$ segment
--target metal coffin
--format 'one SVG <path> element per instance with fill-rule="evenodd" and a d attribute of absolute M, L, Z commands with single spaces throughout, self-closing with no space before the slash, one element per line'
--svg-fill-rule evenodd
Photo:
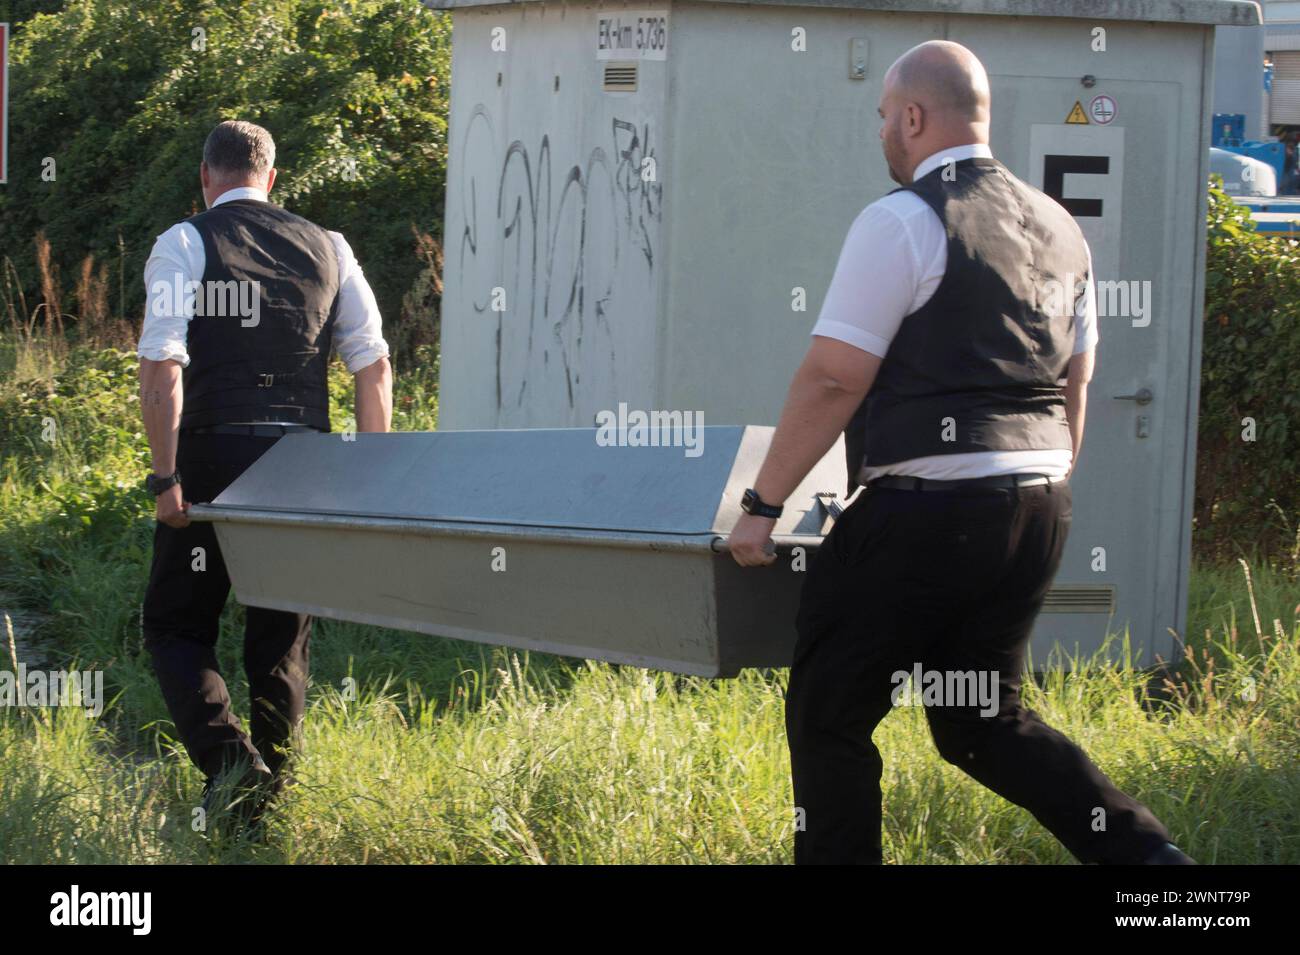
<path fill-rule="evenodd" d="M 212 521 L 237 596 L 241 603 L 469 640 L 707 676 L 733 676 L 743 667 L 789 666 L 802 569 L 829 526 L 827 507 L 844 481 L 844 448 L 838 443 L 791 497 L 775 531 L 781 557 L 771 567 L 742 569 L 716 548 L 735 522 L 742 493 L 756 475 L 774 429 L 756 426 L 702 427 L 697 447 L 601 445 L 596 428 L 375 434 L 293 434 L 285 436 L 212 503 L 192 506 L 193 519 Z"/>

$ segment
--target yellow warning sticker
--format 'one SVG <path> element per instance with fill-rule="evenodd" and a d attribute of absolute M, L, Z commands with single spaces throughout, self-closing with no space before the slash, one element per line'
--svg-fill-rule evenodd
<path fill-rule="evenodd" d="M 1076 101 L 1065 121 L 1066 124 L 1078 124 L 1089 125 L 1089 120 L 1082 106 L 1080 101 Z"/>

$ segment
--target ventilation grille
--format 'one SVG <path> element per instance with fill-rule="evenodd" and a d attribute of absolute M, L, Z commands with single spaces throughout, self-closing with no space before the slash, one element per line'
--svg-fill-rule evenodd
<path fill-rule="evenodd" d="M 1062 585 L 1049 590 L 1042 608 L 1043 613 L 1112 613 L 1115 605 L 1115 587 L 1111 585 Z"/>
<path fill-rule="evenodd" d="M 611 62 L 604 65 L 603 84 L 604 91 L 632 92 L 637 91 L 637 64 L 633 62 Z"/>

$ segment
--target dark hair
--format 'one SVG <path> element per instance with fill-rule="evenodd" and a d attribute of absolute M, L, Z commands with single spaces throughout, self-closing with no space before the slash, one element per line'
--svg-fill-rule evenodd
<path fill-rule="evenodd" d="M 203 158 L 210 172 L 219 179 L 236 178 L 241 179 L 265 177 L 274 164 L 275 156 L 275 145 L 270 133 L 265 129 L 250 122 L 230 120 L 218 124 L 207 137 L 204 148 Z"/>

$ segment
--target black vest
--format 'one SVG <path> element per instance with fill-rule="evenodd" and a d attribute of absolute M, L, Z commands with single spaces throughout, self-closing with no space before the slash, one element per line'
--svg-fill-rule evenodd
<path fill-rule="evenodd" d="M 325 229 L 268 202 L 241 198 L 223 203 L 188 219 L 202 237 L 205 254 L 203 284 L 196 296 L 196 314 L 189 324 L 187 344 L 190 360 L 183 377 L 182 429 L 240 422 L 283 421 L 329 430 L 327 373 L 339 286 L 338 263 L 333 245 Z M 258 314 L 254 317 L 246 307 L 256 293 Z"/>
<path fill-rule="evenodd" d="M 877 466 L 925 456 L 1000 450 L 1072 449 L 1061 383 L 1074 347 L 1075 304 L 1088 274 L 1086 242 L 1075 220 L 1057 201 L 1020 180 L 995 159 L 978 157 L 941 165 L 905 188 L 922 198 L 937 214 L 948 238 L 945 274 L 929 301 L 903 320 L 867 396 L 846 431 L 850 493 L 861 465 Z"/>

